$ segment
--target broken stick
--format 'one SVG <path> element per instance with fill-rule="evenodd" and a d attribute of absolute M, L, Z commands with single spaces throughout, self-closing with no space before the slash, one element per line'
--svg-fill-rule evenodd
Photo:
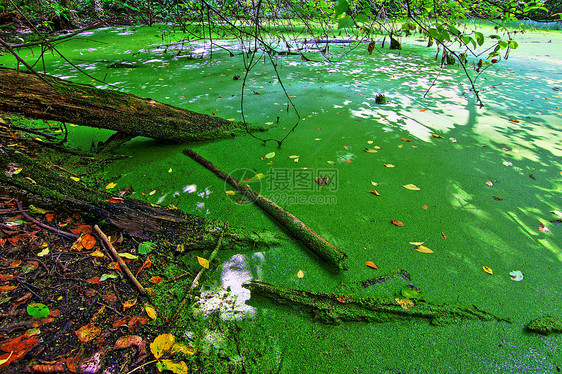
<path fill-rule="evenodd" d="M 335 265 L 340 269 L 345 270 L 348 268 L 347 261 L 347 255 L 338 249 L 310 228 L 295 216 L 269 199 L 255 191 L 248 186 L 241 183 L 192 150 L 185 148 L 184 153 L 211 171 L 234 187 L 242 194 L 257 205 L 276 220 L 288 230 L 308 248 L 321 258 Z"/>
<path fill-rule="evenodd" d="M 129 278 L 133 283 L 139 291 L 139 292 L 144 295 L 148 293 L 132 273 L 126 264 L 123 260 L 119 255 L 111 243 L 109 239 L 97 225 L 95 225 L 94 228 L 98 234 L 108 247 L 113 256 L 123 271 Z"/>

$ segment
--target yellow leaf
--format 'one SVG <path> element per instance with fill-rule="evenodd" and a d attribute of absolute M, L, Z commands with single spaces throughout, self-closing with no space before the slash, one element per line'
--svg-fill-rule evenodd
<path fill-rule="evenodd" d="M 364 148 L 365 152 L 370 153 L 377 153 L 378 151 L 376 149 L 372 148 L 365 148 L 365 150 Z"/>
<path fill-rule="evenodd" d="M 120 257 L 133 260 L 136 259 L 138 259 L 138 256 L 125 252 L 123 253 L 118 253 Z"/>
<path fill-rule="evenodd" d="M 293 159 L 301 157 L 298 155 L 292 155 L 288 157 L 292 159 Z"/>
<path fill-rule="evenodd" d="M 177 352 L 178 352 L 186 354 L 193 355 L 195 354 L 195 349 L 192 347 L 184 344 L 178 343 L 177 343 L 172 347 L 172 351 L 171 353 L 172 355 Z"/>
<path fill-rule="evenodd" d="M 422 245 L 420 245 L 415 248 L 416 251 L 424 253 L 435 253 L 432 250 Z"/>
<path fill-rule="evenodd" d="M 424 244 L 426 242 L 424 241 L 422 242 L 409 242 L 409 244 L 416 246 L 420 246 Z"/>
<path fill-rule="evenodd" d="M 154 340 L 150 345 L 150 349 L 156 359 L 158 359 L 164 355 L 164 353 L 171 351 L 171 350 L 175 343 L 175 337 L 171 334 L 162 334 L 157 336 Z"/>
<path fill-rule="evenodd" d="M 373 268 L 378 270 L 378 266 L 371 261 L 366 261 L 366 266 Z"/>
<path fill-rule="evenodd" d="M 273 122 L 265 122 L 265 125 L 273 125 Z"/>
<path fill-rule="evenodd" d="M 224 192 L 228 195 L 235 195 L 235 191 L 231 190 L 228 190 Z"/>
<path fill-rule="evenodd" d="M 105 257 L 104 253 L 99 249 L 96 249 L 95 251 L 90 254 L 90 256 L 101 258 Z"/>
<path fill-rule="evenodd" d="M 155 309 L 150 305 L 146 304 L 145 307 L 144 307 L 147 314 L 152 320 L 155 320 L 157 317 L 157 313 Z"/>
<path fill-rule="evenodd" d="M 366 142 L 368 143 L 366 144 L 372 144 L 375 142 L 371 140 Z"/>
<path fill-rule="evenodd" d="M 108 184 L 107 184 L 105 188 L 106 189 L 111 189 L 115 187 L 116 185 L 116 183 L 112 182 Z"/>
<path fill-rule="evenodd" d="M 207 259 L 197 256 L 196 256 L 199 263 L 203 268 L 208 269 L 209 269 L 209 261 Z"/>
<path fill-rule="evenodd" d="M 407 309 L 411 307 L 415 306 L 414 302 L 407 298 L 399 299 L 400 298 L 395 298 L 395 300 L 403 309 Z"/>
<path fill-rule="evenodd" d="M 155 194 L 156 192 L 156 190 L 153 190 L 149 192 L 150 197 L 151 196 Z"/>
<path fill-rule="evenodd" d="M 250 179 L 251 180 L 258 180 L 262 179 L 266 177 L 266 175 L 262 173 L 259 173 L 257 174 Z"/>
<path fill-rule="evenodd" d="M 413 184 L 409 184 L 402 186 L 407 189 L 412 190 L 418 191 L 421 190 L 420 188 Z"/>
<path fill-rule="evenodd" d="M 9 361 L 10 361 L 11 356 L 13 355 L 14 351 L 11 351 L 9 355 L 6 359 L 0 359 L 0 366 L 4 364 Z"/>
<path fill-rule="evenodd" d="M 493 275 L 493 270 L 490 268 L 486 266 L 483 266 L 483 270 L 487 273 L 491 275 Z"/>
<path fill-rule="evenodd" d="M 174 373 L 175 374 L 188 374 L 189 370 L 186 363 L 183 361 L 178 362 L 170 359 L 163 359 L 156 364 L 158 371 L 159 372 L 166 371 L 170 371 Z"/>
<path fill-rule="evenodd" d="M 371 193 L 377 196 L 380 196 L 380 192 L 379 194 L 376 190 L 372 189 L 374 190 L 370 190 L 369 193 Z"/>
<path fill-rule="evenodd" d="M 303 278 L 304 276 L 304 272 L 301 270 L 300 269 L 297 273 L 297 277 L 299 278 Z"/>
<path fill-rule="evenodd" d="M 377 182 L 371 181 L 371 184 L 374 186 L 379 186 L 379 184 Z"/>
<path fill-rule="evenodd" d="M 77 182 L 80 181 L 80 178 L 72 176 L 70 178 L 75 181 Z"/>
<path fill-rule="evenodd" d="M 228 119 L 227 120 L 227 121 L 231 121 L 231 122 L 235 121 L 235 118 L 230 118 Z"/>
<path fill-rule="evenodd" d="M 390 164 L 386 164 L 385 162 L 384 166 L 390 168 L 394 168 L 395 166 L 396 165 Z"/>
<path fill-rule="evenodd" d="M 275 157 L 276 153 L 275 155 L 275 152 L 269 152 L 271 153 L 267 153 L 265 156 L 266 159 L 270 159 L 274 157 Z"/>
<path fill-rule="evenodd" d="M 37 256 L 42 257 L 50 253 L 50 251 L 47 243 L 45 241 L 41 246 L 41 248 L 43 248 L 41 252 L 37 254 Z"/>
<path fill-rule="evenodd" d="M 171 172 L 173 171 L 171 167 L 168 171 L 168 173 L 173 173 Z"/>
<path fill-rule="evenodd" d="M 443 136 L 437 134 L 433 134 L 431 135 L 435 138 L 443 138 Z"/>

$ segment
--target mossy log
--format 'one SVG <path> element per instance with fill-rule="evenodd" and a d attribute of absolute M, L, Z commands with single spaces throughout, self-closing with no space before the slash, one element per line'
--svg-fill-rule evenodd
<path fill-rule="evenodd" d="M 562 318 L 552 316 L 548 315 L 548 316 L 541 317 L 534 320 L 527 324 L 526 329 L 529 331 L 538 333 L 544 335 L 548 335 L 552 333 L 562 333 Z"/>
<path fill-rule="evenodd" d="M 232 122 L 225 119 L 195 112 L 161 103 L 149 98 L 141 98 L 134 95 L 112 90 L 99 89 L 90 85 L 76 83 L 46 75 L 41 75 L 42 79 L 32 73 L 0 67 L 0 111 L 19 114 L 29 118 L 52 120 L 92 127 L 113 130 L 131 137 L 140 136 L 175 142 L 200 141 L 229 137 L 246 133 L 246 128 L 243 122 Z M 264 127 L 250 126 L 249 129 L 253 131 L 264 130 Z"/>
<path fill-rule="evenodd" d="M 0 186 L 4 191 L 15 197 L 44 207 L 61 206 L 86 212 L 100 220 L 104 220 L 133 237 L 143 240 L 162 241 L 173 244 L 183 244 L 186 250 L 213 248 L 223 229 L 223 223 L 209 220 L 177 210 L 171 210 L 128 197 L 120 198 L 108 192 L 94 189 L 81 182 L 72 179 L 70 174 L 65 175 L 59 169 L 35 160 L 23 153 L 12 148 L 0 145 Z M 256 233 L 230 227 L 223 237 L 223 248 L 261 248 L 279 244 L 280 240 L 272 233 L 267 231 Z M 13 171 L 22 168 L 18 174 Z"/>
<path fill-rule="evenodd" d="M 314 292 L 294 289 L 259 281 L 250 281 L 242 286 L 252 292 L 252 299 L 256 295 L 264 296 L 280 303 L 287 304 L 291 307 L 309 312 L 316 318 L 326 323 L 335 324 L 345 321 L 388 322 L 415 319 L 413 318 L 424 319 L 435 325 L 452 323 L 464 320 L 499 321 L 509 322 L 509 319 L 502 318 L 482 310 L 475 305 L 449 304 L 434 304 L 423 301 L 417 301 L 406 304 L 403 299 Z"/>
<path fill-rule="evenodd" d="M 343 270 L 348 269 L 347 259 L 347 255 L 338 249 L 310 228 L 303 222 L 295 216 L 269 199 L 255 191 L 250 187 L 241 183 L 192 150 L 185 148 L 184 153 L 217 175 L 235 188 L 248 199 L 257 205 L 289 231 L 289 233 L 301 241 L 304 245 L 321 258 Z"/>

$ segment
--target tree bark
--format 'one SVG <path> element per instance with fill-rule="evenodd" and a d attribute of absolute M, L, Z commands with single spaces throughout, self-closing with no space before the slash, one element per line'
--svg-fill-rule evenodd
<path fill-rule="evenodd" d="M 42 79 L 30 73 L 6 68 L 0 68 L 0 111 L 15 113 L 30 118 L 52 120 L 92 127 L 113 130 L 129 136 L 143 136 L 155 139 L 177 142 L 198 141 L 229 137 L 246 133 L 245 123 L 240 122 L 232 122 L 225 119 L 195 112 L 161 103 L 149 98 L 143 98 L 113 90 L 98 89 L 90 85 L 75 83 L 46 75 L 41 75 Z M 264 131 L 265 127 L 249 126 L 250 131 Z"/>
<path fill-rule="evenodd" d="M 86 212 L 98 219 L 109 223 L 133 237 L 143 240 L 150 240 L 173 244 L 183 244 L 186 250 L 213 248 L 222 232 L 223 222 L 208 220 L 176 210 L 171 210 L 131 198 L 117 198 L 110 193 L 91 188 L 80 181 L 76 181 L 53 166 L 42 163 L 15 149 L 0 144 L 0 190 L 14 197 L 44 207 L 62 206 Z M 248 249 L 261 248 L 279 244 L 280 240 L 273 233 L 266 231 L 258 233 L 250 232 L 241 228 L 230 228 L 224 235 L 223 248 Z M 22 168 L 18 173 L 14 171 Z"/>

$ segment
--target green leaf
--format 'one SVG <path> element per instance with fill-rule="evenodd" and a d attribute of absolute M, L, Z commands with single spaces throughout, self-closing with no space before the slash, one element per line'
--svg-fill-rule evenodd
<path fill-rule="evenodd" d="M 355 21 L 363 23 L 368 22 L 368 17 L 364 14 L 359 14 L 355 17 Z"/>
<path fill-rule="evenodd" d="M 101 278 L 100 276 L 99 282 L 102 282 L 108 279 L 117 279 L 118 277 L 119 276 L 115 273 L 109 273 L 107 274 L 102 274 Z"/>
<path fill-rule="evenodd" d="M 439 37 L 439 31 L 435 28 L 430 28 L 428 31 L 431 37 L 435 39 L 438 39 Z"/>
<path fill-rule="evenodd" d="M 498 39 L 498 40 L 502 38 L 498 35 L 492 34 L 494 35 L 489 35 L 489 38 L 494 39 Z"/>
<path fill-rule="evenodd" d="M 347 2 L 347 0 L 338 0 L 335 6 L 336 16 L 337 17 L 348 9 L 349 5 Z"/>
<path fill-rule="evenodd" d="M 27 306 L 27 313 L 34 318 L 43 318 L 48 316 L 50 312 L 49 308 L 45 305 L 41 303 L 32 303 Z"/>
<path fill-rule="evenodd" d="M 45 214 L 49 212 L 49 210 L 44 209 L 33 206 L 35 205 L 30 205 L 29 208 L 29 212 L 35 214 Z"/>
<path fill-rule="evenodd" d="M 473 48 L 477 48 L 477 45 L 475 40 L 471 37 L 467 36 L 463 36 L 462 39 L 465 44 L 468 45 L 469 43 L 472 44 Z"/>
<path fill-rule="evenodd" d="M 499 41 L 498 44 L 501 49 L 506 49 L 508 45 L 509 44 L 505 41 Z"/>
<path fill-rule="evenodd" d="M 482 46 L 484 42 L 484 36 L 483 34 L 479 32 L 475 32 L 474 34 L 479 46 Z"/>
<path fill-rule="evenodd" d="M 137 250 L 138 250 L 138 253 L 144 255 L 149 253 L 156 247 L 155 243 L 146 241 L 141 243 L 140 243 Z"/>
<path fill-rule="evenodd" d="M 518 43 L 516 41 L 511 40 L 508 42 L 508 46 L 513 49 L 519 48 L 517 47 L 519 46 Z"/>
<path fill-rule="evenodd" d="M 348 17 L 343 17 L 338 20 L 338 29 L 345 28 L 350 28 L 354 26 L 354 20 Z"/>
<path fill-rule="evenodd" d="M 160 361 L 159 361 L 156 365 L 159 371 L 159 372 L 164 371 L 166 370 L 171 371 L 175 374 L 187 374 L 189 371 L 187 365 L 184 361 L 177 362 L 169 359 L 164 359 Z"/>

